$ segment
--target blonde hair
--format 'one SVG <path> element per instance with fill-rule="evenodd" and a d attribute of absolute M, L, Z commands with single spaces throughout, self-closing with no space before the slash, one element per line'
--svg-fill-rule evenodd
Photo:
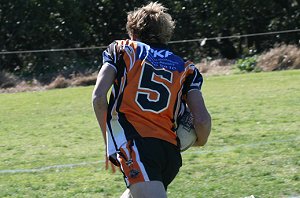
<path fill-rule="evenodd" d="M 171 14 L 166 13 L 167 8 L 166 8 L 161 4 L 157 2 L 152 2 L 147 5 L 128 13 L 127 20 L 126 28 L 128 33 L 130 37 L 135 36 L 142 42 L 151 43 L 161 43 L 165 44 L 169 42 L 172 36 L 175 27 L 175 23 L 170 15 Z"/>

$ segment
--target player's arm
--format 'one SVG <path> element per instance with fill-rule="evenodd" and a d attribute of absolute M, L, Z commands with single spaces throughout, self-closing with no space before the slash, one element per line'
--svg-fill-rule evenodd
<path fill-rule="evenodd" d="M 194 125 L 197 136 L 197 139 L 194 145 L 195 146 L 201 146 L 205 145 L 208 139 L 211 129 L 211 117 L 208 111 L 207 110 L 200 90 L 194 89 L 196 90 L 192 90 L 187 93 L 187 104 L 194 117 Z"/>
<path fill-rule="evenodd" d="M 106 153 L 107 152 L 106 131 L 106 127 L 107 109 L 108 107 L 107 94 L 114 81 L 116 73 L 115 69 L 107 63 L 104 63 L 99 72 L 94 90 L 92 96 L 92 102 L 95 114 L 99 125 L 101 129 L 105 145 L 105 167 L 106 171 L 109 167 L 109 164 L 111 164 L 112 171 L 115 172 L 115 169 L 113 164 L 109 163 L 108 157 Z"/>
<path fill-rule="evenodd" d="M 101 68 L 97 78 L 96 84 L 92 95 L 92 102 L 94 110 L 97 120 L 102 132 L 105 144 L 106 146 L 106 125 L 107 109 L 108 105 L 107 94 L 113 83 L 116 75 L 116 71 L 115 70 L 112 66 L 107 63 L 105 63 Z"/>

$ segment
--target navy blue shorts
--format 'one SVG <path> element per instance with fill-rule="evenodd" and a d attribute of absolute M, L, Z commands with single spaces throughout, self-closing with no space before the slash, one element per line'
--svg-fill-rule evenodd
<path fill-rule="evenodd" d="M 167 186 L 171 183 L 179 171 L 179 170 L 182 165 L 182 160 L 180 151 L 178 146 L 172 144 L 166 141 L 154 138 L 138 138 L 133 140 L 129 141 L 120 148 L 120 151 L 117 155 L 117 159 L 120 165 L 120 168 L 123 173 L 124 177 L 127 187 L 131 185 L 139 182 L 154 181 L 161 181 L 167 191 Z"/>

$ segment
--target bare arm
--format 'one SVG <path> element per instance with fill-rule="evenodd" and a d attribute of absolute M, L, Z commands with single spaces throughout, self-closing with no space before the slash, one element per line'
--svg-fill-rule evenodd
<path fill-rule="evenodd" d="M 197 136 L 198 137 L 196 142 L 195 142 L 194 146 L 204 146 L 206 143 L 211 130 L 211 117 L 205 106 L 204 100 L 200 91 L 201 90 L 191 90 L 187 95 L 187 104 L 192 113 L 194 117 L 194 125 Z"/>
<path fill-rule="evenodd" d="M 100 70 L 100 71 L 98 75 L 96 84 L 93 93 L 92 98 L 92 102 L 94 110 L 97 120 L 102 132 L 105 144 L 106 146 L 106 120 L 108 103 L 107 98 L 107 94 L 113 83 L 115 78 L 116 72 L 113 67 L 109 66 L 108 64 L 104 64 Z"/>

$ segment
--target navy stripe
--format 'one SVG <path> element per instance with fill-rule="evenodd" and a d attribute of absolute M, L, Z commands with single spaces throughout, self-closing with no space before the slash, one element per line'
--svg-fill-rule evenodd
<path fill-rule="evenodd" d="M 112 129 L 111 125 L 112 115 L 111 116 L 112 112 L 112 109 L 114 105 L 115 100 L 113 94 L 111 94 L 110 98 L 107 113 L 108 111 L 107 116 L 107 122 L 108 130 L 111 136 L 116 150 L 118 150 L 118 147 L 116 143 L 115 138 L 114 138 Z"/>
<path fill-rule="evenodd" d="M 123 76 L 125 64 L 123 58 L 120 58 L 116 64 L 120 66 L 115 68 L 117 68 L 116 82 L 115 80 L 113 87 L 114 87 L 115 96 L 111 93 L 110 97 L 109 102 L 107 113 L 107 125 L 114 144 L 116 150 L 118 150 L 118 145 L 117 147 L 116 141 L 114 137 L 111 124 L 113 109 L 115 103 L 118 96 L 119 95 L 121 82 Z M 111 44 L 110 47 L 111 48 L 113 48 Z M 113 51 L 112 49 L 110 50 Z"/>
<path fill-rule="evenodd" d="M 123 129 L 124 129 L 125 135 L 127 140 L 130 140 L 141 137 L 140 135 L 133 126 L 127 119 L 125 115 L 125 114 L 120 112 L 119 115 L 119 122 Z"/>
<path fill-rule="evenodd" d="M 173 108 L 172 123 L 174 123 L 176 121 L 177 122 L 176 118 L 177 119 L 176 117 L 175 119 L 175 114 L 177 109 L 178 101 L 178 92 L 177 94 L 176 101 Z M 172 129 L 175 133 L 176 128 L 173 127 Z M 179 107 L 178 111 L 179 113 L 180 105 Z"/>

